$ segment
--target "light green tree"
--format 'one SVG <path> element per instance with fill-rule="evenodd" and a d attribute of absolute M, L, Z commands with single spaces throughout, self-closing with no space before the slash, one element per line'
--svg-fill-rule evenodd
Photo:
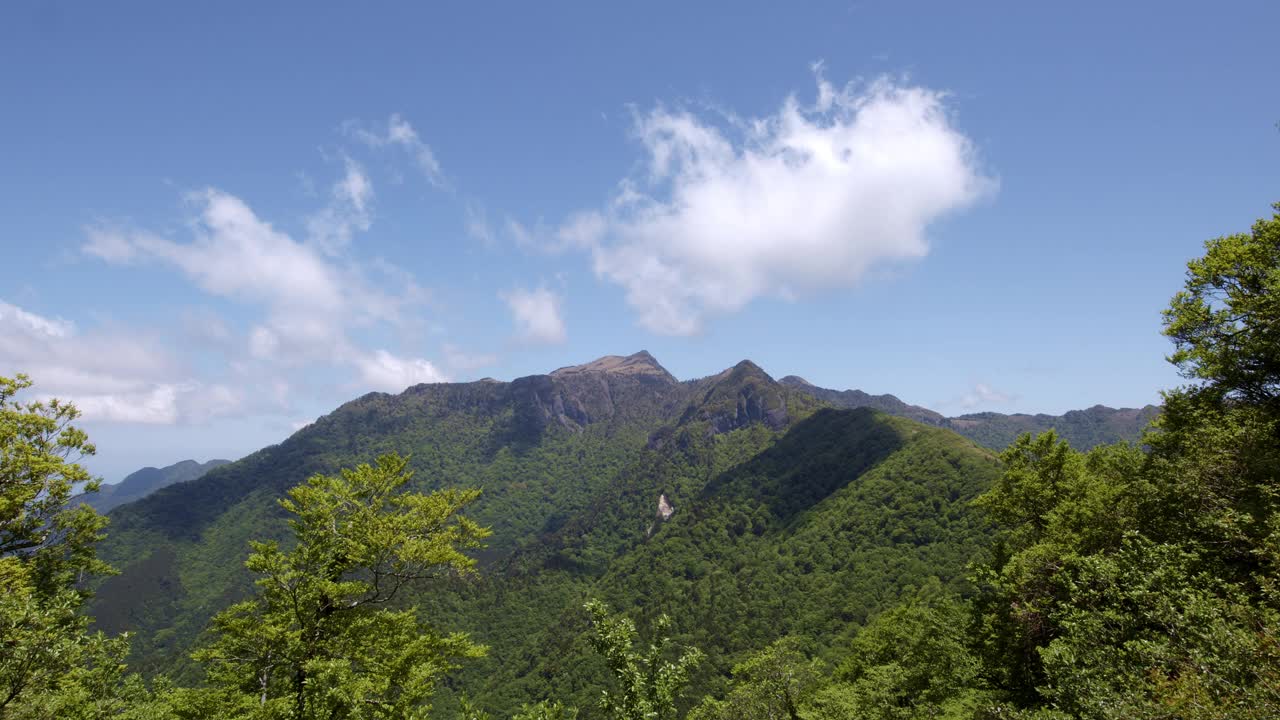
<path fill-rule="evenodd" d="M 63 716 L 74 716 L 75 697 L 88 702 L 82 682 L 90 682 L 98 671 L 113 671 L 123 654 L 125 641 L 87 632 L 88 619 L 80 612 L 88 594 L 84 584 L 91 576 L 109 573 L 111 569 L 96 557 L 95 546 L 107 521 L 88 506 L 69 502 L 78 491 L 95 491 L 99 484 L 78 461 L 96 451 L 84 432 L 72 424 L 80 414 L 73 405 L 58 400 L 22 402 L 16 396 L 32 385 L 28 377 L 19 374 L 14 378 L 0 377 L 0 589 L 0 717 L 42 716 L 41 708 L 60 703 Z"/>
<path fill-rule="evenodd" d="M 512 720 L 576 720 L 578 713 L 576 708 L 568 707 L 557 701 L 548 701 L 544 700 L 535 704 L 525 704 L 517 714 L 513 716 Z"/>
<path fill-rule="evenodd" d="M 1165 393 L 1163 413 L 1141 448 L 1118 446 L 1077 454 L 1050 435 L 1020 438 L 1003 456 L 1007 473 L 979 502 L 998 526 L 999 540 L 988 563 L 976 568 L 976 638 L 986 678 L 1003 697 L 992 713 L 1015 717 L 1134 718 L 1270 718 L 1280 716 L 1280 585 L 1280 333 L 1280 214 L 1254 223 L 1252 231 L 1209 240 L 1204 256 L 1189 261 L 1185 285 L 1164 313 L 1165 332 L 1175 343 L 1171 360 L 1190 384 Z"/>
<path fill-rule="evenodd" d="M 1176 294 L 1164 314 L 1165 332 L 1175 344 L 1175 351 L 1169 358 L 1184 376 L 1198 383 L 1198 390 L 1275 410 L 1280 398 L 1280 211 L 1278 202 L 1274 217 L 1259 219 L 1249 231 L 1208 240 L 1205 255 L 1189 262 L 1185 288 Z"/>
<path fill-rule="evenodd" d="M 706 698 L 690 713 L 689 720 L 736 720 L 747 718 L 754 720 L 800 720 L 801 707 L 805 706 L 820 683 L 822 669 L 819 663 L 805 656 L 800 638 L 786 636 L 733 667 L 733 686 L 723 699 Z"/>
<path fill-rule="evenodd" d="M 835 682 L 814 694 L 799 716 L 805 720 L 907 720 L 913 718 L 968 719 L 987 699 L 980 687 L 981 663 L 967 648 L 965 609 L 959 603 L 944 599 L 932 603 L 916 602 L 896 607 L 878 616 L 857 634 L 850 645 L 848 657 L 835 672 Z"/>
<path fill-rule="evenodd" d="M 275 542 L 255 542 L 246 566 L 259 576 L 257 597 L 230 607 L 212 621 L 215 640 L 193 656 L 207 664 L 210 683 L 225 716 L 309 718 L 424 718 L 437 681 L 461 659 L 484 653 L 462 633 L 442 634 L 419 618 L 416 610 L 400 603 L 408 587 L 449 574 L 470 572 L 475 561 L 463 552 L 478 545 L 490 533 L 460 513 L 478 497 L 478 491 L 444 490 L 426 494 L 403 491 L 412 476 L 405 459 L 393 454 L 335 475 L 318 474 L 291 490 L 280 505 L 294 516 L 289 522 L 296 542 L 288 551 Z"/>
<path fill-rule="evenodd" d="M 593 648 L 603 657 L 617 684 L 617 692 L 604 691 L 601 706 L 609 720 L 674 720 L 677 716 L 677 703 L 691 672 L 704 656 L 698 648 L 688 648 L 674 660 L 666 659 L 672 642 L 668 634 L 671 624 L 669 617 L 663 614 L 653 626 L 657 639 L 641 652 L 634 649 L 637 639 L 636 625 L 629 618 L 611 615 L 608 606 L 600 600 L 592 600 L 585 605 L 590 616 L 593 630 L 591 641 Z"/>

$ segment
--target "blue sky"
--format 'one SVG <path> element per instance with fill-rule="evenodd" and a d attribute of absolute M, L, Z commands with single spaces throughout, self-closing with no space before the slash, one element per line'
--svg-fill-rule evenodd
<path fill-rule="evenodd" d="M 0 333 L 0 374 L 31 373 L 39 391 L 77 400 L 100 453 L 89 465 L 111 481 L 142 465 L 240 455 L 285 438 L 300 425 L 369 390 L 397 391 L 412 382 L 514 377 L 647 348 L 679 378 L 705 376 L 749 356 L 776 376 L 799 374 L 820 385 L 889 393 L 943 411 L 1059 412 L 1095 404 L 1138 406 L 1178 380 L 1166 363 L 1159 314 L 1206 238 L 1246 229 L 1280 197 L 1280 57 L 1275 51 L 1276 3 L 802 3 L 222 4 L 14 2 L 0 10 Z"/>

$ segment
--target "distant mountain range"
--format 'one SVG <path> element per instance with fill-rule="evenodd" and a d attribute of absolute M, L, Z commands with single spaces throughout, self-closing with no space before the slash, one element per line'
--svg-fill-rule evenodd
<path fill-rule="evenodd" d="M 846 408 L 869 407 L 893 415 L 952 430 L 988 448 L 1003 449 L 1024 432 L 1036 434 L 1053 429 L 1074 447 L 1083 450 L 1099 445 L 1123 441 L 1136 441 L 1144 430 L 1159 414 L 1159 406 L 1149 405 L 1142 408 L 1112 408 L 1100 405 L 1059 415 L 1035 414 L 1008 414 L 985 412 L 948 417 L 927 408 L 908 404 L 891 394 L 871 395 L 860 390 L 834 390 L 816 386 L 795 375 L 782 378 L 780 383 L 807 393 L 835 407 Z"/>
<path fill-rule="evenodd" d="M 216 459 L 203 463 L 192 460 L 184 460 L 164 468 L 146 467 L 132 473 L 116 484 L 103 484 L 99 492 L 80 495 L 77 499 L 93 507 L 100 513 L 105 513 L 120 505 L 140 499 L 159 489 L 173 484 L 195 480 L 214 468 L 231 463 L 229 460 Z"/>
<path fill-rule="evenodd" d="M 709 378 L 679 381 L 645 351 L 516 379 L 416 385 L 399 394 L 371 393 L 347 403 L 286 439 L 180 485 L 170 485 L 114 510 L 100 554 L 122 572 L 99 585 L 91 613 L 106 632 L 133 631 L 133 666 L 193 681 L 199 676 L 188 655 L 212 614 L 254 589 L 244 564 L 249 539 L 283 539 L 288 531 L 278 497 L 316 472 L 332 473 L 393 450 L 410 457 L 418 492 L 447 487 L 481 487 L 481 498 L 468 514 L 493 530 L 475 579 L 441 579 L 426 592 L 404 598 L 444 630 L 463 630 L 491 648 L 489 657 L 463 667 L 459 683 L 494 716 L 509 717 L 522 703 L 553 695 L 583 708 L 582 720 L 594 720 L 603 671 L 585 640 L 584 600 L 599 596 L 647 627 L 661 612 L 672 616 L 676 634 L 709 654 L 694 680 L 694 696 L 718 689 L 742 654 L 790 633 L 840 642 L 872 616 L 916 592 L 962 591 L 966 567 L 990 532 L 971 502 L 1000 475 L 994 451 L 1018 431 L 1054 427 L 1083 447 L 1108 439 L 1137 439 L 1148 411 L 1093 409 L 1059 417 L 985 414 L 948 418 L 889 396 L 817 388 L 793 376 L 780 382 L 747 359 Z M 456 709 L 446 694 L 435 702 L 443 717 Z"/>

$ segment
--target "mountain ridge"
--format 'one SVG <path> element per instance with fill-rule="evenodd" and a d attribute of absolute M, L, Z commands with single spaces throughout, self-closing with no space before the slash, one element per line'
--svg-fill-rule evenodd
<path fill-rule="evenodd" d="M 393 450 L 409 457 L 415 491 L 467 486 L 483 490 L 471 518 L 494 529 L 487 548 L 477 553 L 479 578 L 451 580 L 415 599 L 427 614 L 494 647 L 495 657 L 525 656 L 542 644 L 576 662 L 590 655 L 581 642 L 583 598 L 600 595 L 646 622 L 661 610 L 690 620 L 680 629 L 717 654 L 698 686 L 713 689 L 741 651 L 775 640 L 788 618 L 776 607 L 739 626 L 728 621 L 727 610 L 688 604 L 703 596 L 742 611 L 745 597 L 762 596 L 753 576 L 804 611 L 794 629 L 820 629 L 838 639 L 909 587 L 938 582 L 956 589 L 983 528 L 969 502 L 996 477 L 995 454 L 952 429 L 869 407 L 837 408 L 799 381 L 780 382 L 748 359 L 709 377 L 678 381 L 644 351 L 506 381 L 420 384 L 396 394 L 370 393 L 349 401 L 283 440 L 186 484 L 170 486 L 115 510 L 100 554 L 122 571 L 98 586 L 92 612 L 104 632 L 137 631 L 133 657 L 138 667 L 194 680 L 199 672 L 188 655 L 214 609 L 239 600 L 253 589 L 243 563 L 249 540 L 281 540 L 287 532 L 277 498 L 315 473 L 333 473 Z M 493 712 L 507 712 L 543 694 L 545 678 L 557 678 L 556 663 L 510 671 L 482 662 L 471 670 Z M 792 572 L 820 573 L 803 582 L 787 581 Z M 853 403 L 864 394 L 835 394 Z M 828 578 L 841 589 L 820 591 Z M 665 501 L 669 515 L 656 521 Z"/>
<path fill-rule="evenodd" d="M 1053 429 L 1077 450 L 1087 450 L 1099 444 L 1139 440 L 1143 431 L 1160 413 L 1159 406 L 1149 405 L 1140 408 L 1113 408 L 1099 403 L 1083 410 L 1070 410 L 1061 415 L 1018 413 L 1009 414 L 987 411 L 948 417 L 928 408 L 908 404 L 891 394 L 872 395 L 858 389 L 836 390 L 817 386 L 798 376 L 790 375 L 782 378 L 779 382 L 837 407 L 847 408 L 870 407 L 890 414 L 949 429 L 986 447 L 1000 451 L 1024 432 L 1035 434 Z"/>
<path fill-rule="evenodd" d="M 119 482 L 111 484 L 102 484 L 98 492 L 81 494 L 74 499 L 89 505 L 102 514 L 118 506 L 141 499 L 154 492 L 167 486 L 197 479 L 212 469 L 233 462 L 225 459 L 214 459 L 201 463 L 192 459 L 186 459 L 162 468 L 148 466 L 131 473 Z"/>

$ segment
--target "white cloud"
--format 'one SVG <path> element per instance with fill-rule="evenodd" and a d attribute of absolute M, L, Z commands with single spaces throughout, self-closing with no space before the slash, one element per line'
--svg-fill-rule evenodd
<path fill-rule="evenodd" d="M 517 289 L 499 294 L 511 311 L 517 332 L 517 337 L 520 341 L 536 344 L 554 344 L 564 342 L 567 336 L 565 325 L 562 315 L 562 298 L 544 287 L 533 290 Z"/>
<path fill-rule="evenodd" d="M 271 359 L 276 357 L 280 344 L 277 336 L 269 327 L 257 326 L 250 331 L 249 338 L 249 350 L 252 357 L 259 359 Z"/>
<path fill-rule="evenodd" d="M 132 332 L 81 334 L 73 324 L 57 319 L 50 319 L 0 300 L 0 352 L 0 373 L 24 372 L 32 376 L 37 398 L 59 397 L 74 402 L 86 419 L 149 424 L 167 424 L 233 413 L 239 409 L 243 399 L 228 386 L 181 380 L 182 368 L 164 349 Z"/>
<path fill-rule="evenodd" d="M 247 347 L 253 357 L 296 364 L 309 361 L 341 359 L 349 350 L 345 329 L 353 325 L 396 321 L 406 306 L 422 301 L 422 290 L 403 276 L 390 278 L 404 287 L 399 294 L 367 281 L 361 268 L 341 257 L 331 257 L 314 245 L 298 242 L 258 217 L 243 200 L 219 190 L 209 189 L 189 196 L 196 211 L 191 223 L 194 239 L 190 242 L 174 241 L 148 232 L 90 228 L 83 251 L 114 263 L 160 262 L 176 267 L 207 293 L 240 302 L 265 306 L 266 316 L 250 333 Z M 335 190 L 347 188 L 353 208 L 370 197 L 358 181 L 340 180 Z"/>
<path fill-rule="evenodd" d="M 126 264 L 133 261 L 136 256 L 136 249 L 126 236 L 118 232 L 105 228 L 90 227 L 86 229 L 88 240 L 82 249 L 85 253 L 99 258 L 113 264 Z"/>
<path fill-rule="evenodd" d="M 410 386 L 422 383 L 432 383 L 447 382 L 447 376 L 427 360 L 416 358 L 402 358 L 380 349 L 372 353 L 359 355 L 355 362 L 364 383 L 375 389 L 391 392 L 399 392 Z"/>
<path fill-rule="evenodd" d="M 178 421 L 177 386 L 170 384 L 161 384 L 142 391 L 127 393 L 103 394 L 77 394 L 71 398 L 86 419 L 145 424 L 172 424 Z"/>
<path fill-rule="evenodd" d="M 207 292 L 224 297 L 261 301 L 277 305 L 331 311 L 341 307 L 340 285 L 336 272 L 317 251 L 299 243 L 262 220 L 239 198 L 213 188 L 190 194 L 189 200 L 198 210 L 191 223 L 196 240 L 190 243 L 179 243 L 145 231 L 132 232 L 100 227 L 86 229 L 89 240 L 83 247 L 84 252 L 116 264 L 160 260 L 176 266 Z"/>
<path fill-rule="evenodd" d="M 973 388 L 958 400 L 958 404 L 964 409 L 973 409 L 980 406 L 1001 405 L 1007 404 L 1017 399 L 1015 395 L 999 391 L 985 383 L 980 382 L 975 384 Z"/>
<path fill-rule="evenodd" d="M 213 188 L 192 195 L 191 239 L 178 240 L 147 232 L 90 227 L 84 252 L 117 264 L 157 263 L 172 266 L 205 293 L 262 310 L 245 331 L 236 334 L 223 324 L 208 333 L 228 356 L 229 368 L 239 386 L 249 389 L 243 397 L 208 383 L 177 383 L 171 393 L 130 396 L 139 414 L 162 421 L 225 413 L 237 406 L 292 413 L 288 398 L 292 388 L 282 378 L 301 379 L 307 370 L 345 368 L 366 385 L 397 390 L 419 382 L 440 382 L 445 376 L 427 360 L 397 357 L 386 351 L 368 352 L 357 345 L 352 336 L 389 325 L 409 336 L 421 322 L 416 311 L 429 297 L 407 272 L 382 261 L 357 262 L 345 252 L 343 234 L 364 227 L 374 192 L 358 166 L 348 161 L 345 175 L 334 185 L 330 209 L 336 213 L 315 215 L 328 225 L 320 242 L 313 221 L 310 242 L 299 242 L 261 218 L 241 199 Z M 88 401 L 111 418 L 136 420 L 105 398 Z M 177 397 L 178 410 L 166 412 L 168 397 Z M 228 332 L 236 337 L 234 344 L 226 340 Z"/>
<path fill-rule="evenodd" d="M 310 241 L 328 254 L 335 254 L 348 245 L 356 232 L 368 231 L 372 223 L 371 205 L 374 194 L 372 183 L 360 165 L 350 158 L 345 158 L 345 175 L 332 186 L 330 204 L 307 219 L 307 228 Z"/>
<path fill-rule="evenodd" d="M 596 274 L 622 286 L 642 325 L 658 333 L 682 335 L 698 332 L 706 316 L 735 311 L 761 295 L 788 298 L 802 292 L 853 285 L 874 266 L 922 258 L 930 251 L 925 229 L 942 215 L 971 205 L 996 185 L 979 170 L 972 143 L 951 125 L 943 93 L 882 79 L 868 85 L 837 88 L 819 76 L 816 102 L 807 108 L 790 96 L 775 114 L 760 118 L 731 118 L 727 129 L 685 111 L 659 107 L 636 118 L 635 133 L 647 156 L 647 178 L 624 182 L 607 208 L 575 215 L 559 228 L 552 241 L 563 247 L 591 247 Z"/>
<path fill-rule="evenodd" d="M 0 301 L 0 327 L 10 327 L 22 332 L 54 338 L 65 338 L 74 332 L 74 325 L 64 320 L 46 318 L 36 314 L 28 312 L 16 306 Z"/>
<path fill-rule="evenodd" d="M 423 142 L 411 124 L 399 114 L 392 114 L 388 120 L 385 133 L 367 130 L 352 123 L 347 124 L 348 132 L 359 141 L 374 149 L 392 146 L 399 147 L 408 153 L 429 182 L 438 187 L 447 187 L 447 182 L 441 167 L 430 146 Z"/>

